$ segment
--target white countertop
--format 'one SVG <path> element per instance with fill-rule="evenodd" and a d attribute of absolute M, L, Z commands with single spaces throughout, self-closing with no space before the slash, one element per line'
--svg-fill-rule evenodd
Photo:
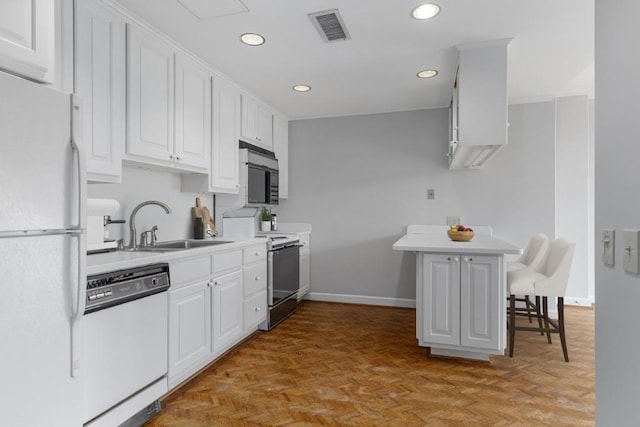
<path fill-rule="evenodd" d="M 415 251 L 433 253 L 453 253 L 476 254 L 521 254 L 523 249 L 518 247 L 487 234 L 476 234 L 472 240 L 468 242 L 454 242 L 447 236 L 446 229 L 443 225 L 441 233 L 429 233 L 419 234 L 410 233 L 406 234 L 392 245 L 394 250 L 403 251 Z"/>
<path fill-rule="evenodd" d="M 118 251 L 88 255 L 87 258 L 87 275 L 91 275 L 157 263 L 173 261 L 178 259 L 209 254 L 261 243 L 266 245 L 267 239 L 263 237 L 250 238 L 236 237 L 230 238 L 220 237 L 212 240 L 229 241 L 233 241 L 231 243 L 194 248 L 176 251 L 160 252 L 142 252 Z"/>

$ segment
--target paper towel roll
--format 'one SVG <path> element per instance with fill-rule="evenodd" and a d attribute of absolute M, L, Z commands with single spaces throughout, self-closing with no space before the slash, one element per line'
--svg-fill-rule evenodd
<path fill-rule="evenodd" d="M 87 216 L 96 216 L 113 215 L 118 214 L 120 209 L 120 205 L 118 201 L 110 199 L 87 199 Z"/>

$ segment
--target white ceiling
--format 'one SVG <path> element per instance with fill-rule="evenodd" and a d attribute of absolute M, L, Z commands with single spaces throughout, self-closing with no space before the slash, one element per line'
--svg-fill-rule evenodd
<path fill-rule="evenodd" d="M 509 50 L 509 95 L 511 103 L 534 102 L 565 95 L 586 94 L 593 95 L 594 67 L 594 0 L 432 0 L 441 6 L 441 13 L 431 20 L 418 21 L 410 17 L 411 10 L 423 1 L 414 0 L 115 0 L 149 22 L 291 119 L 364 114 L 449 106 L 455 59 L 454 45 L 513 37 Z M 352 39 L 347 41 L 324 44 L 307 14 L 338 8 Z M 266 38 L 266 43 L 258 47 L 245 46 L 239 40 L 239 35 L 246 32 L 258 32 Z M 439 75 L 431 79 L 417 79 L 416 72 L 428 68 L 438 69 Z M 300 83 L 309 84 L 314 89 L 307 93 L 294 93 L 290 87 Z"/>

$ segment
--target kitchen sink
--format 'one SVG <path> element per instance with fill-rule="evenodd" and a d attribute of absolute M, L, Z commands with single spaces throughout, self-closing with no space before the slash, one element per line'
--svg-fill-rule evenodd
<path fill-rule="evenodd" d="M 230 241 L 208 240 L 175 240 L 177 241 L 159 242 L 153 247 L 159 248 L 172 249 L 187 249 L 205 247 L 223 244 L 233 243 Z"/>
<path fill-rule="evenodd" d="M 182 250 L 199 248 L 231 243 L 233 241 L 207 240 L 195 240 L 189 239 L 187 240 L 179 240 L 163 242 L 159 242 L 153 246 L 136 247 L 133 251 L 148 252 L 165 252 Z"/>

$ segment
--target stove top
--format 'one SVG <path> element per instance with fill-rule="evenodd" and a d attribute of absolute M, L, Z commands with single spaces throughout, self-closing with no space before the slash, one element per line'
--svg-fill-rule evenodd
<path fill-rule="evenodd" d="M 276 249 L 297 244 L 299 243 L 299 239 L 297 234 L 288 233 L 266 232 L 258 232 L 257 236 L 265 237 L 269 239 L 268 242 L 268 246 L 269 250 Z"/>

